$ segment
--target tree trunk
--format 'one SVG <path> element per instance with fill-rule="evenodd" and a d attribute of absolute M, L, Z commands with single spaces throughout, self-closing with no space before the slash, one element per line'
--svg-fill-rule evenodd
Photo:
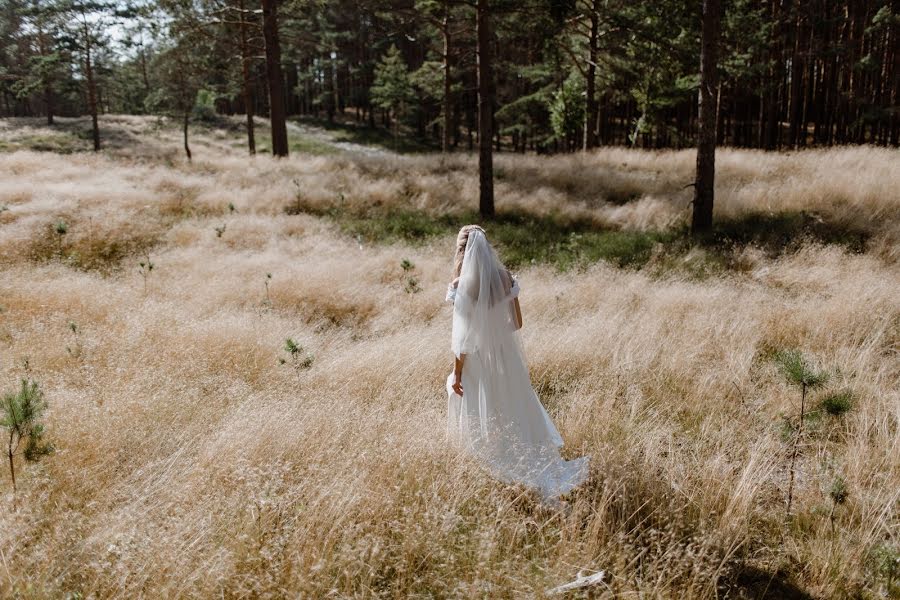
<path fill-rule="evenodd" d="M 790 75 L 791 73 L 789 112 L 789 143 L 794 148 L 799 147 L 801 134 L 800 123 L 802 116 L 802 101 L 801 94 L 803 93 L 802 84 L 804 69 L 801 57 L 802 17 L 798 11 L 794 33 L 794 43 L 791 58 Z"/>
<path fill-rule="evenodd" d="M 716 135 L 716 120 L 717 60 L 717 55 L 721 14 L 720 0 L 703 0 L 703 12 L 699 101 L 699 122 L 696 176 L 694 187 L 693 209 L 691 232 L 694 234 L 710 230 L 712 226 L 714 194 Z"/>
<path fill-rule="evenodd" d="M 597 125 L 598 103 L 596 96 L 596 69 L 599 20 L 600 0 L 594 0 L 590 17 L 591 25 L 589 43 L 589 60 L 586 78 L 586 105 L 584 139 L 584 149 L 587 150 L 597 146 Z"/>
<path fill-rule="evenodd" d="M 252 156 L 256 153 L 253 103 L 252 84 L 249 65 L 250 55 L 247 37 L 245 10 L 244 0 L 240 0 L 239 4 L 240 22 L 240 53 L 241 51 L 243 93 L 246 117 L 247 129 L 248 150 Z"/>
<path fill-rule="evenodd" d="M 329 69 L 331 86 L 330 87 L 331 100 L 329 104 L 330 108 L 328 117 L 330 122 L 334 120 L 335 112 L 338 111 L 343 112 L 341 104 L 341 99 L 338 86 L 338 77 L 336 59 L 336 52 L 332 51 L 330 55 Z"/>
<path fill-rule="evenodd" d="M 17 508 L 17 486 L 16 482 L 14 461 L 13 448 L 13 435 L 10 431 L 10 438 L 8 448 L 8 458 L 13 490 L 14 494 L 13 499 L 15 511 Z"/>
<path fill-rule="evenodd" d="M 53 104 L 53 91 L 52 82 L 48 73 L 44 73 L 44 94 L 46 109 L 47 124 L 51 127 L 54 123 Z M 38 19 L 38 38 L 40 57 L 46 57 L 47 51 L 42 23 L 42 19 Z"/>
<path fill-rule="evenodd" d="M 494 205 L 492 155 L 494 90 L 492 69 L 490 19 L 488 0 L 477 0 L 476 19 L 477 41 L 478 110 L 479 175 L 480 195 L 479 208 L 482 218 L 493 217 L 495 212 Z"/>
<path fill-rule="evenodd" d="M 188 141 L 189 126 L 190 110 L 185 110 L 183 117 L 183 137 L 184 147 L 188 161 L 190 162 L 192 160 L 192 156 Z"/>
<path fill-rule="evenodd" d="M 289 155 L 286 125 L 285 102 L 283 90 L 283 77 L 280 63 L 281 57 L 278 34 L 277 0 L 261 0 L 263 13 L 263 33 L 265 41 L 265 50 L 269 96 L 269 107 L 271 127 L 272 149 L 272 155 L 282 157 Z"/>
<path fill-rule="evenodd" d="M 445 5 L 445 15 L 442 23 L 443 45 L 443 108 L 442 153 L 448 153 L 450 146 L 451 124 L 451 85 L 450 56 L 451 34 L 450 32 L 449 3 Z"/>
<path fill-rule="evenodd" d="M 99 125 L 98 120 L 98 108 L 96 84 L 94 77 L 91 53 L 91 40 L 89 28 L 86 20 L 86 16 L 82 13 L 83 25 L 83 30 L 85 38 L 85 69 L 88 91 L 88 103 L 92 121 L 92 128 L 93 148 L 95 152 L 101 149 Z"/>

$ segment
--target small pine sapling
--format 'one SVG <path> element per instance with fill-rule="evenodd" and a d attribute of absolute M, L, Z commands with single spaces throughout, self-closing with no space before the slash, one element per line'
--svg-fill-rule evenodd
<path fill-rule="evenodd" d="M 79 334 L 80 331 L 78 325 L 73 321 L 68 322 L 68 329 L 72 332 L 73 342 L 72 346 L 66 346 L 66 350 L 72 357 L 78 358 L 81 356 L 82 348 L 81 340 Z"/>
<path fill-rule="evenodd" d="M 873 547 L 868 551 L 868 555 L 866 560 L 868 569 L 875 579 L 884 580 L 885 584 L 884 588 L 887 592 L 887 597 L 897 597 L 897 592 L 900 591 L 900 587 L 895 584 L 896 580 L 900 579 L 900 548 L 894 543 L 890 543 L 885 541 Z"/>
<path fill-rule="evenodd" d="M 836 516 L 835 517 L 835 512 L 838 506 L 844 504 L 849 496 L 849 492 L 845 480 L 839 475 L 835 477 L 829 490 L 829 496 L 832 502 L 832 505 L 829 517 L 831 526 L 832 533 L 834 533 Z"/>
<path fill-rule="evenodd" d="M 63 237 L 67 234 L 68 230 L 68 224 L 64 220 L 60 220 L 55 224 L 54 228 L 57 238 L 57 244 L 58 254 L 62 255 L 62 251 Z"/>
<path fill-rule="evenodd" d="M 795 476 L 796 459 L 798 454 L 799 444 L 803 434 L 804 420 L 806 416 L 806 398 L 808 390 L 819 388 L 828 381 L 828 373 L 824 371 L 819 371 L 810 365 L 798 350 L 789 350 L 777 352 L 774 358 L 787 382 L 801 388 L 801 398 L 798 429 L 793 439 L 790 466 L 790 478 L 786 512 L 790 514 Z"/>
<path fill-rule="evenodd" d="M 404 291 L 409 294 L 417 293 L 421 290 L 417 278 L 414 274 L 416 265 L 407 259 L 403 259 L 400 264 L 401 268 L 404 273 L 403 277 L 404 281 Z"/>
<path fill-rule="evenodd" d="M 267 272 L 264 282 L 265 290 L 265 299 L 263 303 L 264 307 L 265 306 L 271 307 L 272 305 L 269 292 L 269 283 L 272 278 L 272 272 Z"/>
<path fill-rule="evenodd" d="M 233 214 L 236 212 L 236 208 L 234 204 L 231 202 L 229 202 L 228 206 L 229 214 Z"/>
<path fill-rule="evenodd" d="M 153 270 L 155 265 L 151 260 L 149 254 L 147 254 L 145 260 L 139 262 L 139 271 L 143 279 L 144 285 L 144 292 L 147 292 L 148 279 Z"/>
<path fill-rule="evenodd" d="M 223 224 L 220 226 L 213 227 L 216 233 L 216 237 L 220 239 L 226 230 L 227 224 Z"/>
<path fill-rule="evenodd" d="M 42 391 L 36 382 L 23 379 L 18 392 L 4 394 L 0 408 L 0 426 L 8 431 L 6 451 L 14 495 L 14 508 L 17 501 L 17 490 L 15 466 L 15 458 L 21 451 L 26 461 L 34 462 L 53 451 L 52 446 L 43 440 L 44 428 L 40 421 L 46 406 Z"/>
<path fill-rule="evenodd" d="M 301 379 L 301 372 L 311 367 L 313 363 L 314 359 L 313 355 L 308 353 L 303 357 L 304 352 L 303 347 L 299 345 L 291 338 L 285 339 L 284 351 L 288 354 L 291 365 L 294 369 L 299 382 Z M 288 360 L 284 358 L 280 358 L 279 363 L 283 365 L 287 364 Z"/>

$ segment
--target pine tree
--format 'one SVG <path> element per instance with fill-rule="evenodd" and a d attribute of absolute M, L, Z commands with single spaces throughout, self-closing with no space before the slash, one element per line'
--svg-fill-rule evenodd
<path fill-rule="evenodd" d="M 0 403 L 0 426 L 8 431 L 6 448 L 9 470 L 15 498 L 17 490 L 15 459 L 21 453 L 27 461 L 33 462 L 52 452 L 52 446 L 43 439 L 44 428 L 40 421 L 46 406 L 43 394 L 36 382 L 30 382 L 23 379 L 18 392 L 4 394 Z"/>
<path fill-rule="evenodd" d="M 393 116 L 393 127 L 395 142 L 398 135 L 401 121 L 405 116 L 415 98 L 415 94 L 408 68 L 396 45 L 392 45 L 375 68 L 375 78 L 371 91 L 373 103 L 384 110 L 389 111 Z"/>

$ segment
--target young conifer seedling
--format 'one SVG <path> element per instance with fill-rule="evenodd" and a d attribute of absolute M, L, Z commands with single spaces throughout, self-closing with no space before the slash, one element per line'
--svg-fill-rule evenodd
<path fill-rule="evenodd" d="M 313 355 L 308 353 L 304 356 L 303 347 L 298 344 L 291 338 L 285 339 L 284 351 L 288 354 L 291 365 L 294 369 L 299 382 L 301 379 L 301 372 L 311 367 L 313 363 L 314 359 Z M 279 363 L 283 365 L 289 361 L 284 358 L 280 358 Z"/>
<path fill-rule="evenodd" d="M 272 278 L 272 273 L 267 271 L 266 276 L 264 281 L 265 291 L 265 301 L 262 303 L 266 306 L 271 307 L 272 303 L 270 298 L 269 289 L 269 283 Z"/>
<path fill-rule="evenodd" d="M 52 446 L 43 439 L 44 428 L 40 421 L 46 406 L 43 394 L 36 382 L 23 379 L 18 392 L 4 394 L 0 408 L 0 426 L 8 431 L 6 451 L 14 495 L 14 508 L 17 502 L 17 490 L 15 464 L 15 457 L 21 453 L 27 462 L 35 462 L 52 451 Z"/>
<path fill-rule="evenodd" d="M 795 477 L 795 469 L 799 446 L 803 434 L 807 391 L 821 387 L 828 381 L 828 372 L 817 370 L 807 362 L 799 350 L 779 351 L 774 358 L 787 382 L 801 388 L 801 399 L 799 413 L 799 422 L 797 430 L 793 438 L 790 466 L 790 478 L 786 511 L 790 515 Z"/>
<path fill-rule="evenodd" d="M 147 290 L 148 279 L 153 270 L 155 265 L 151 260 L 148 253 L 145 260 L 139 262 L 139 271 L 143 279 L 144 283 L 144 291 L 146 294 Z"/>
<path fill-rule="evenodd" d="M 829 517 L 831 525 L 832 533 L 834 533 L 835 527 L 835 512 L 838 506 L 844 504 L 849 496 L 849 492 L 845 480 L 839 474 L 834 480 L 829 491 L 829 495 L 832 502 L 832 507 Z"/>
<path fill-rule="evenodd" d="M 421 289 L 419 285 L 418 280 L 414 275 L 415 269 L 414 263 L 407 259 L 403 259 L 400 264 L 401 268 L 404 273 L 404 291 L 410 294 L 418 293 Z"/>
<path fill-rule="evenodd" d="M 58 254 L 62 255 L 62 247 L 63 237 L 67 234 L 68 230 L 68 224 L 64 220 L 60 220 L 55 224 L 54 228 L 57 238 L 57 244 Z"/>
<path fill-rule="evenodd" d="M 77 358 L 81 356 L 82 344 L 79 335 L 80 331 L 78 325 L 73 321 L 68 322 L 68 329 L 72 332 L 73 340 L 73 344 L 70 346 L 66 346 L 67 352 L 72 356 Z"/>

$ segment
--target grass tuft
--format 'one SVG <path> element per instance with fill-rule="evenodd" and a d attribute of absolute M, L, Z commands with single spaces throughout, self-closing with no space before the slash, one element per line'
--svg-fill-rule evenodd
<path fill-rule="evenodd" d="M 840 416 L 850 411 L 853 406 L 853 396 L 851 391 L 847 390 L 837 392 L 826 395 L 820 402 L 821 408 L 830 415 L 835 416 Z"/>

